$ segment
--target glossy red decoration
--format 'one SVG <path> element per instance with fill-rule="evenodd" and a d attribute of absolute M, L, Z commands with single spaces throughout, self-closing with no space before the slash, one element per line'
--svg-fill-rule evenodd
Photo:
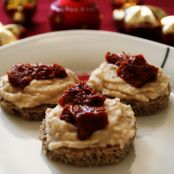
<path fill-rule="evenodd" d="M 40 64 L 14 64 L 11 69 L 7 72 L 9 81 L 12 86 L 17 87 L 23 88 L 28 85 L 34 79 L 42 79 L 59 78 L 59 79 L 66 78 L 67 76 L 67 74 L 64 68 L 61 66 L 57 64 L 53 64 L 49 66 L 48 65 Z"/>
<path fill-rule="evenodd" d="M 49 19 L 52 30 L 58 30 L 77 29 L 99 29 L 100 25 L 100 12 L 93 0 L 58 0 L 54 2 L 53 2 L 50 7 Z"/>
<path fill-rule="evenodd" d="M 137 88 L 139 88 L 143 87 L 147 83 L 155 81 L 157 78 L 158 72 L 158 68 L 152 65 L 148 64 L 143 55 L 139 54 L 140 55 L 134 55 L 132 56 L 124 53 L 120 54 L 112 54 L 108 52 L 106 55 L 106 61 L 109 63 L 117 65 L 118 67 L 116 71 L 118 76 L 131 85 Z"/>
<path fill-rule="evenodd" d="M 84 82 L 82 82 L 74 85 L 68 88 L 64 93 L 62 97 L 59 101 L 59 105 L 63 106 L 63 110 L 59 118 L 69 123 L 74 125 L 77 130 L 77 135 L 80 140 L 84 140 L 90 137 L 94 132 L 98 130 L 103 129 L 108 125 L 108 116 L 105 110 L 104 105 L 105 97 L 95 91 Z"/>

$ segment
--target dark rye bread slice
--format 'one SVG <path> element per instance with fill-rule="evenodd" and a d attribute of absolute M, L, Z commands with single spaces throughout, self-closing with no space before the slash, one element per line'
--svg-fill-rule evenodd
<path fill-rule="evenodd" d="M 153 100 L 151 100 L 147 102 L 142 102 L 134 100 L 125 100 L 121 99 L 121 101 L 122 103 L 131 105 L 133 112 L 134 110 L 135 116 L 143 116 L 148 115 L 146 116 L 153 114 L 158 113 L 158 111 L 159 111 L 166 107 L 168 103 L 169 99 L 169 97 L 170 93 L 167 95 L 159 96 L 159 97 Z"/>
<path fill-rule="evenodd" d="M 43 120 L 45 116 L 45 112 L 47 108 L 52 108 L 56 106 L 56 104 L 43 104 L 33 108 L 19 108 L 10 102 L 6 100 L 1 97 L 0 100 L 0 104 L 2 109 L 8 113 L 12 115 L 15 115 L 23 119 L 30 121 L 41 121 Z"/>
<path fill-rule="evenodd" d="M 110 165 L 118 163 L 125 158 L 125 157 L 133 147 L 133 143 L 134 137 L 131 138 L 125 145 L 123 149 L 121 149 L 119 145 L 108 145 L 107 147 L 89 148 L 79 149 L 64 147 L 59 148 L 55 150 L 49 150 L 48 148 L 48 144 L 45 129 L 45 121 L 44 119 L 40 128 L 40 139 L 42 142 L 42 149 L 49 159 L 54 160 L 55 160 L 62 163 L 69 164 L 82 167 L 90 167 L 103 166 Z"/>

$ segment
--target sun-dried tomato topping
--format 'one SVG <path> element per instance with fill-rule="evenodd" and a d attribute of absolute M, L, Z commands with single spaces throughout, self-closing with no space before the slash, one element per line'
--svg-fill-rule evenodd
<path fill-rule="evenodd" d="M 88 138 L 92 135 L 92 133 L 100 129 L 102 129 L 106 127 L 108 123 L 107 113 L 105 112 L 104 107 L 93 107 L 85 105 L 74 105 L 67 104 L 64 108 L 60 117 L 60 119 L 64 120 L 72 124 L 76 127 L 77 127 L 77 131 L 78 137 L 80 140 L 84 140 Z"/>
<path fill-rule="evenodd" d="M 102 129 L 106 127 L 108 123 L 108 117 L 103 105 L 104 105 L 105 97 L 95 91 L 83 82 L 74 85 L 70 87 L 64 92 L 63 97 L 59 100 L 59 104 L 64 107 L 62 112 L 60 116 L 60 119 L 64 120 L 69 123 L 73 124 L 77 129 L 77 133 L 78 137 L 80 140 L 84 140 L 90 137 L 93 133 L 94 132 L 100 129 Z"/>
<path fill-rule="evenodd" d="M 114 64 L 118 66 L 120 65 L 120 63 L 124 61 L 129 59 L 129 56 L 128 55 L 124 53 L 118 54 L 113 54 L 109 52 L 107 52 L 105 57 L 107 62 L 113 64 Z"/>
<path fill-rule="evenodd" d="M 81 82 L 71 87 L 65 91 L 62 97 L 59 101 L 59 104 L 63 106 L 66 104 L 77 104 L 81 105 L 96 106 L 103 106 L 104 100 L 105 102 L 105 97 L 99 93 L 98 93 L 90 87 L 84 82 Z"/>
<path fill-rule="evenodd" d="M 7 72 L 9 81 L 12 86 L 17 87 L 23 88 L 28 85 L 34 79 L 42 79 L 59 78 L 63 78 L 67 77 L 67 74 L 64 68 L 57 64 L 50 65 L 50 66 L 42 64 L 15 64 L 17 65 L 13 65 L 11 69 Z"/>
<path fill-rule="evenodd" d="M 122 54 L 113 54 L 107 53 L 106 56 L 106 61 L 109 63 L 114 64 L 118 66 L 117 71 L 117 75 L 131 85 L 137 88 L 141 88 L 142 87 L 146 84 L 154 81 L 157 79 L 158 69 L 158 68 L 154 66 L 147 63 L 143 55 L 139 54 L 140 55 L 130 56 L 124 53 Z"/>

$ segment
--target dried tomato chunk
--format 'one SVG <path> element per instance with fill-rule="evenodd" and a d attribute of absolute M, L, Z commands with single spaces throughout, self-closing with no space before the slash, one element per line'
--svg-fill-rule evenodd
<path fill-rule="evenodd" d="M 8 74 L 8 79 L 11 85 L 15 87 L 19 87 L 22 88 L 28 85 L 32 79 L 32 77 L 31 72 L 32 74 L 32 69 L 30 65 L 31 64 L 20 64 L 16 65 L 13 65 L 11 69 L 7 74 Z"/>
<path fill-rule="evenodd" d="M 80 140 L 84 140 L 88 138 L 92 135 L 92 133 L 98 130 L 102 129 L 106 127 L 108 123 L 107 113 L 105 112 L 104 107 L 93 107 L 85 105 L 66 105 L 64 108 L 60 117 L 60 119 L 64 120 L 74 125 L 77 129 L 78 137 Z"/>
<path fill-rule="evenodd" d="M 64 93 L 62 97 L 59 101 L 59 104 L 64 107 L 62 112 L 60 116 L 60 119 L 72 124 L 77 128 L 77 133 L 78 137 L 80 140 L 84 140 L 90 137 L 93 133 L 94 132 L 100 129 L 102 129 L 106 127 L 108 123 L 108 117 L 106 112 L 105 111 L 104 105 L 105 97 L 95 91 L 91 88 L 84 82 L 80 82 L 70 87 Z"/>
<path fill-rule="evenodd" d="M 66 104 L 83 104 L 91 106 L 102 106 L 105 100 L 105 97 L 99 93 L 98 93 L 88 86 L 85 82 L 81 82 L 71 87 L 65 91 L 62 97 L 59 101 L 59 104 L 63 106 Z"/>
<path fill-rule="evenodd" d="M 12 66 L 11 70 L 7 72 L 9 81 L 12 86 L 17 87 L 23 88 L 28 85 L 34 79 L 42 79 L 59 78 L 63 78 L 67 77 L 67 74 L 64 68 L 59 65 L 55 64 L 49 66 L 42 64 L 17 64 Z"/>
<path fill-rule="evenodd" d="M 107 62 L 113 64 L 114 64 L 118 66 L 124 61 L 126 61 L 130 58 L 129 57 L 128 55 L 124 53 L 120 54 L 113 54 L 109 52 L 107 52 L 105 57 Z"/>
<path fill-rule="evenodd" d="M 118 66 L 117 71 L 117 75 L 131 85 L 137 88 L 141 88 L 142 87 L 146 84 L 154 81 L 157 79 L 158 69 L 158 68 L 152 65 L 148 64 L 143 56 L 143 55 L 130 56 L 124 53 L 122 54 L 113 54 L 107 53 L 106 56 L 106 60 L 109 64 L 110 63 L 114 64 Z"/>

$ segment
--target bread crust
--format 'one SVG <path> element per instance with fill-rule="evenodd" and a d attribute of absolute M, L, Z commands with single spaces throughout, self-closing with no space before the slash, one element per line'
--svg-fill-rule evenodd
<path fill-rule="evenodd" d="M 48 143 L 45 130 L 45 121 L 44 119 L 40 128 L 40 139 L 42 142 L 42 150 L 50 160 L 55 160 L 62 163 L 69 164 L 82 167 L 88 167 L 105 166 L 114 164 L 118 163 L 125 158 L 125 157 L 130 151 L 133 147 L 133 143 L 134 137 L 133 137 L 127 142 L 123 148 L 122 150 L 119 145 L 109 145 L 106 147 L 89 148 L 79 149 L 72 148 L 66 147 L 61 147 L 55 150 L 49 150 L 48 147 Z"/>
<path fill-rule="evenodd" d="M 131 105 L 132 108 L 135 114 L 135 116 L 142 116 L 154 114 L 161 110 L 167 106 L 169 100 L 169 96 L 170 94 L 166 95 L 160 96 L 159 97 L 153 100 L 151 100 L 147 102 L 142 102 L 134 100 L 127 100 L 121 99 L 121 101 L 122 103 Z"/>
<path fill-rule="evenodd" d="M 6 100 L 1 97 L 0 100 L 0 104 L 2 109 L 6 112 L 12 115 L 18 116 L 19 117 L 25 120 L 32 121 L 41 121 L 43 120 L 45 116 L 45 112 L 47 108 L 52 108 L 56 106 L 56 104 L 44 104 L 37 106 L 33 108 L 19 108 L 12 103 Z"/>

